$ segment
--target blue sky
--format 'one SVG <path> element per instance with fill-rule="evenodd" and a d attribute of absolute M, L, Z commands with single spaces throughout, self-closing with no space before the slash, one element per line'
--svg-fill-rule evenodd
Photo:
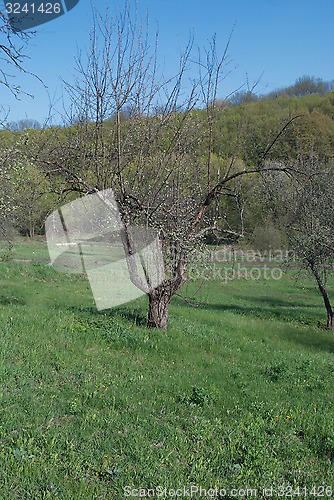
<path fill-rule="evenodd" d="M 159 59 L 167 74 L 173 74 L 177 68 L 179 53 L 186 43 L 190 32 L 194 30 L 196 45 L 203 46 L 216 32 L 218 48 L 223 50 L 230 33 L 234 26 L 229 52 L 231 72 L 224 82 L 220 97 L 224 97 L 245 83 L 247 73 L 250 84 L 263 75 L 256 90 L 265 92 L 293 83 L 298 77 L 306 74 L 328 80 L 334 80 L 334 33 L 333 28 L 334 0 L 148 0 L 144 1 L 138 0 L 139 10 L 144 13 L 148 9 L 152 33 L 159 27 Z M 103 0 L 80 0 L 78 5 L 65 15 L 37 28 L 36 35 L 29 43 L 27 54 L 29 58 L 24 66 L 44 82 L 44 87 L 39 81 L 28 75 L 17 74 L 16 79 L 27 92 L 34 95 L 34 99 L 22 95 L 19 101 L 13 98 L 7 89 L 0 87 L 0 103 L 10 109 L 9 119 L 14 121 L 24 118 L 34 118 L 42 123 L 49 113 L 49 101 L 53 102 L 55 109 L 61 110 L 62 78 L 70 81 L 74 73 L 74 59 L 80 49 L 84 50 L 88 46 L 92 4 L 103 13 L 106 4 Z M 53 110 L 55 124 L 61 120 Z"/>

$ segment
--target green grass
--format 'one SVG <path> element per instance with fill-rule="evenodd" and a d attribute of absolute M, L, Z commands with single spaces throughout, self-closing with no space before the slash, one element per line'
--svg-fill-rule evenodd
<path fill-rule="evenodd" d="M 7 242 L 0 241 L 0 260 L 5 257 L 5 261 L 11 260 L 32 262 L 35 263 L 49 263 L 49 257 L 47 248 L 45 238 L 40 236 L 33 239 L 23 238 L 16 238 L 17 240 L 9 250 Z"/>
<path fill-rule="evenodd" d="M 168 332 L 145 330 L 146 297 L 114 310 L 96 312 L 88 283 L 84 276 L 61 274 L 41 263 L 48 256 L 42 242 L 32 246 L 22 243 L 14 248 L 18 255 L 31 255 L 32 247 L 37 254 L 36 263 L 14 262 L 0 264 L 0 320 L 1 340 L 0 369 L 1 377 L 0 400 L 0 498 L 124 499 L 124 486 L 148 488 L 162 487 L 177 488 L 193 484 L 204 487 L 236 488 L 282 486 L 333 485 L 334 429 L 333 421 L 334 335 L 323 328 L 324 314 L 322 303 L 313 283 L 305 278 L 296 282 L 291 273 L 280 280 L 242 280 L 225 283 L 215 280 L 206 283 L 197 297 L 197 307 L 191 307 L 180 297 L 175 298 L 170 308 L 170 327 Z M 194 292 L 194 283 L 183 290 L 183 295 Z"/>

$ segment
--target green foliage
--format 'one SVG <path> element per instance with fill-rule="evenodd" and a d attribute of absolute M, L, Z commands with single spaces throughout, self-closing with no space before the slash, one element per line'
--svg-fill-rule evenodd
<path fill-rule="evenodd" d="M 46 218 L 56 203 L 56 196 L 50 192 L 50 184 L 41 170 L 31 163 L 27 162 L 24 166 L 24 173 L 22 172 L 24 183 L 19 184 L 16 191 L 17 203 L 17 209 L 15 213 L 15 225 L 21 234 L 32 236 L 43 233 L 44 227 L 44 223 Z"/>
<path fill-rule="evenodd" d="M 55 198 L 49 191 L 69 181 L 63 174 L 55 177 L 51 186 L 44 176 L 40 164 L 35 164 L 33 158 L 46 144 L 45 161 L 58 161 L 61 149 L 66 166 L 80 175 L 85 174 L 86 181 L 103 189 L 113 185 L 117 160 L 116 123 L 113 118 L 98 126 L 85 122 L 66 127 L 14 132 L 6 130 L 1 132 L 3 161 L 0 174 L 2 181 L 2 211 L 12 218 L 20 231 L 25 234 L 31 234 L 42 229 L 44 217 L 54 208 Z M 211 157 L 211 179 L 212 185 L 222 177 L 229 164 L 234 160 L 234 168 L 253 165 L 286 123 L 293 116 L 300 116 L 284 132 L 270 153 L 269 160 L 292 164 L 300 168 L 302 164 L 315 158 L 322 162 L 330 162 L 333 156 L 334 136 L 334 98 L 332 92 L 323 95 L 312 94 L 301 97 L 281 95 L 274 99 L 263 99 L 234 106 L 217 106 L 213 130 L 213 149 Z M 161 162 L 171 140 L 181 123 L 184 115 L 175 112 L 171 114 L 165 126 L 161 124 L 159 116 L 132 120 L 127 115 L 121 118 L 121 138 L 123 146 L 124 180 L 128 190 L 135 190 L 137 185 L 147 189 L 147 198 L 166 172 Z M 169 189 L 171 194 L 180 186 L 189 199 L 185 205 L 186 213 L 190 205 L 203 198 L 207 184 L 207 158 L 208 134 L 203 124 L 207 119 L 205 110 L 192 110 L 187 117 L 187 139 L 179 141 L 178 149 L 174 154 L 166 157 L 170 167 L 175 166 L 169 177 Z M 262 226 L 269 214 L 275 220 L 275 224 L 280 231 L 285 224 L 284 200 L 277 199 L 277 192 L 266 177 L 253 176 L 237 188 L 244 200 L 244 223 L 246 234 L 250 235 L 256 228 Z M 232 199 L 223 198 L 219 203 L 222 221 L 226 219 L 234 229 L 241 228 L 238 209 Z M 187 222 L 187 218 L 181 212 L 175 224 Z M 266 198 L 270 201 L 272 207 L 261 205 Z M 156 139 L 154 143 L 150 142 L 153 135 Z M 106 151 L 99 150 L 102 144 Z M 289 189 L 287 182 L 283 189 Z"/>
<path fill-rule="evenodd" d="M 254 230 L 250 239 L 251 245 L 255 248 L 260 251 L 264 251 L 282 249 L 286 247 L 286 243 L 283 231 L 278 228 L 274 225 L 273 221 L 269 219 L 270 220 L 265 221 L 260 225 L 256 226 Z"/>
<path fill-rule="evenodd" d="M 13 249 L 13 245 L 9 238 L 8 239 L 7 241 L 2 241 L 0 245 L 0 261 L 3 262 L 9 262 L 13 260 L 14 253 Z"/>

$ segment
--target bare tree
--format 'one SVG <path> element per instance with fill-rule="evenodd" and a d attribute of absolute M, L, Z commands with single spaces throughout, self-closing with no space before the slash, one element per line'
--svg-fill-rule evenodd
<path fill-rule="evenodd" d="M 124 227 L 123 242 L 126 254 L 132 256 L 135 250 L 130 228 L 133 223 L 156 229 L 159 233 L 163 249 L 165 278 L 160 285 L 153 287 L 148 282 L 141 288 L 147 292 L 149 304 L 148 326 L 166 328 L 168 324 L 168 309 L 171 299 L 187 278 L 187 268 L 195 250 L 199 248 L 206 233 L 213 229 L 229 233 L 230 229 L 221 213 L 223 206 L 219 200 L 223 197 L 233 197 L 234 182 L 243 176 L 271 170 L 289 171 L 288 167 L 267 162 L 270 150 L 287 127 L 288 123 L 273 137 L 268 146 L 248 168 L 236 160 L 236 156 L 231 156 L 223 169 L 213 173 L 213 138 L 218 86 L 224 75 L 228 44 L 222 56 L 217 55 L 215 38 L 199 64 L 200 74 L 197 80 L 187 78 L 192 59 L 193 43 L 192 37 L 181 56 L 178 70 L 172 78 L 165 79 L 158 75 L 157 54 L 157 37 L 150 39 L 146 22 L 140 22 L 128 6 L 112 19 L 95 13 L 88 55 L 77 59 L 77 80 L 67 87 L 73 102 L 73 111 L 67 118 L 75 117 L 75 123 L 68 128 L 55 131 L 53 136 L 46 131 L 44 141 L 35 156 L 37 161 L 42 163 L 60 197 L 76 191 L 79 195 L 94 193 L 111 186 L 115 194 Z M 136 269 L 131 268 L 131 279 L 140 288 L 140 279 Z M 209 208 L 216 202 L 221 210 L 210 213 Z M 204 114 L 194 108 L 204 103 L 206 110 Z"/>
<path fill-rule="evenodd" d="M 27 43 L 33 34 L 32 32 L 28 32 L 18 31 L 14 29 L 7 17 L 3 12 L 0 12 L 0 84 L 8 88 L 16 97 L 22 90 L 20 86 L 15 80 L 17 70 L 27 72 L 24 66 L 24 62 L 27 57 L 25 51 Z"/>

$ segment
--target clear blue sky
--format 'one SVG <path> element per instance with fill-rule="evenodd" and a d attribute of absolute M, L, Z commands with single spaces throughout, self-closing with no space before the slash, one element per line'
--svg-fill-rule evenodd
<path fill-rule="evenodd" d="M 223 50 L 229 35 L 235 24 L 229 52 L 232 72 L 224 82 L 221 98 L 245 83 L 247 73 L 251 83 L 263 75 L 257 91 L 269 91 L 293 83 L 298 77 L 306 74 L 328 80 L 334 80 L 334 0 L 148 0 L 144 1 L 138 0 L 139 9 L 144 12 L 148 9 L 152 33 L 159 25 L 159 59 L 166 67 L 166 72 L 172 74 L 177 67 L 180 51 L 188 39 L 190 31 L 194 30 L 196 44 L 201 46 L 216 33 L 219 47 Z M 18 73 L 17 78 L 23 89 L 34 95 L 34 99 L 22 95 L 19 101 L 15 100 L 7 89 L 0 87 L 0 104 L 10 107 L 9 119 L 13 121 L 28 117 L 43 122 L 48 113 L 49 105 L 49 95 L 56 108 L 61 109 L 62 79 L 71 80 L 74 70 L 74 58 L 78 51 L 88 46 L 91 21 L 91 0 L 80 0 L 78 5 L 65 15 L 37 28 L 35 37 L 30 41 L 27 54 L 31 58 L 24 63 L 26 68 L 39 76 L 47 87 L 48 93 L 36 79 Z M 97 0 L 92 4 L 103 12 L 107 3 L 101 0 Z M 53 122 L 60 121 L 56 114 Z"/>

